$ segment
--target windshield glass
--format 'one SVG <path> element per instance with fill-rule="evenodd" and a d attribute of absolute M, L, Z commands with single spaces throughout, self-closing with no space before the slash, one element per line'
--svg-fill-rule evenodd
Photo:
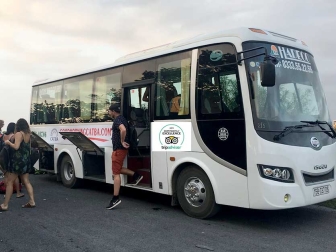
<path fill-rule="evenodd" d="M 285 127 L 300 124 L 300 121 L 313 121 L 318 120 L 330 122 L 328 110 L 327 109 L 325 96 L 323 92 L 318 73 L 313 56 L 306 52 L 301 50 L 281 45 L 275 44 L 251 42 L 243 43 L 243 49 L 246 50 L 258 47 L 265 47 L 270 55 L 276 57 L 280 61 L 276 66 L 276 82 L 274 87 L 261 87 L 261 77 L 259 64 L 263 61 L 264 55 L 245 60 L 246 68 L 249 80 L 253 87 L 254 95 L 254 99 L 251 99 L 255 126 L 257 130 L 281 130 Z M 245 58 L 265 52 L 263 48 L 243 54 Z"/>

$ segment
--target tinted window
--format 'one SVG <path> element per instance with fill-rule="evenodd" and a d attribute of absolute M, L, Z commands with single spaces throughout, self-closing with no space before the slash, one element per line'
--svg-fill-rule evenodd
<path fill-rule="evenodd" d="M 38 91 L 38 87 L 33 87 L 32 90 L 31 106 L 30 117 L 30 122 L 31 124 L 35 124 L 37 123 L 36 119 L 37 121 L 37 105 Z"/>
<path fill-rule="evenodd" d="M 233 46 L 228 44 L 219 44 L 201 48 L 199 49 L 198 62 L 197 85 L 197 108 L 198 112 L 197 114 L 199 119 L 232 118 L 239 118 L 243 117 L 243 111 L 241 94 L 239 82 L 239 78 L 237 65 L 235 63 L 236 61 L 235 50 Z"/>
<path fill-rule="evenodd" d="M 93 94 L 93 75 L 87 75 L 83 76 L 74 78 L 64 81 L 63 106 L 64 106 L 63 113 L 63 118 L 65 122 L 87 122 L 91 120 L 91 102 Z"/>
<path fill-rule="evenodd" d="M 120 69 L 116 69 L 100 72 L 95 75 L 95 89 L 92 101 L 93 117 L 92 116 L 93 121 L 110 121 L 111 119 L 108 114 L 108 109 L 111 103 L 116 102 L 121 102 L 121 85 L 122 69 L 118 68 Z"/>
<path fill-rule="evenodd" d="M 137 81 L 145 80 L 154 78 L 155 60 L 148 60 L 150 61 L 145 61 L 125 66 L 124 68 L 123 77 L 123 83 L 129 83 Z"/>
<path fill-rule="evenodd" d="M 39 86 L 38 89 L 37 98 L 35 108 L 36 113 L 35 122 L 39 124 L 47 124 L 58 123 L 61 119 L 61 112 L 59 107 L 61 103 L 62 81 L 49 84 Z M 37 89 L 33 90 L 33 95 L 37 95 L 36 94 Z"/>
<path fill-rule="evenodd" d="M 154 103 L 155 105 L 155 119 L 189 118 L 190 118 L 190 86 L 191 64 L 191 52 L 181 53 L 157 59 L 156 67 L 157 73 L 155 93 Z"/>

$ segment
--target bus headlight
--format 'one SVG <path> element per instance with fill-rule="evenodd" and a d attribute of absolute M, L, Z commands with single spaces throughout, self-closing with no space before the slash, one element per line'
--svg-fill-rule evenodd
<path fill-rule="evenodd" d="M 258 165 L 259 172 L 260 176 L 264 178 L 287 183 L 294 183 L 294 176 L 293 172 L 291 168 L 283 167 L 279 167 L 264 165 Z"/>

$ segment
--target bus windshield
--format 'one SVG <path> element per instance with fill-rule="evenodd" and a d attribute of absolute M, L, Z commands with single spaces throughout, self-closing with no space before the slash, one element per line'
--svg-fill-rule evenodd
<path fill-rule="evenodd" d="M 276 57 L 279 62 L 276 66 L 276 79 L 275 86 L 271 87 L 265 87 L 261 86 L 261 77 L 259 64 L 263 61 L 264 55 L 252 58 L 245 61 L 249 84 L 252 91 L 251 103 L 253 112 L 254 123 L 256 130 L 282 130 L 286 127 L 301 124 L 301 121 L 315 121 L 317 120 L 330 122 L 325 96 L 320 82 L 318 73 L 313 56 L 306 52 L 298 49 L 276 44 L 252 42 L 247 42 L 243 44 L 243 49 L 246 50 L 258 47 L 265 47 L 270 55 Z M 260 49 L 250 52 L 244 54 L 244 58 L 264 52 L 265 51 Z"/>

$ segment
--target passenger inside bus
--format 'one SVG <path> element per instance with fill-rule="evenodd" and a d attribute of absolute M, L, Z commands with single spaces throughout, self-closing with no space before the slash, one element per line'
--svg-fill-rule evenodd
<path fill-rule="evenodd" d="M 180 110 L 181 95 L 179 94 L 171 100 L 170 109 L 170 114 L 173 115 L 178 115 L 178 114 Z"/>
<path fill-rule="evenodd" d="M 146 89 L 143 95 L 143 96 L 142 100 L 146 102 L 149 102 L 149 89 L 151 88 L 147 87 L 146 88 Z"/>

